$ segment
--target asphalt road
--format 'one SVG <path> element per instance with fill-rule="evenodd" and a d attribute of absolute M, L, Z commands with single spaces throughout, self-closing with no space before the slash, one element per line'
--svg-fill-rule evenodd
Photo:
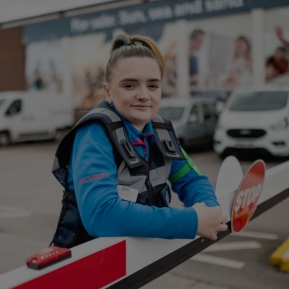
<path fill-rule="evenodd" d="M 0 200 L 0 274 L 25 265 L 26 258 L 40 249 L 48 246 L 50 242 L 55 229 L 61 205 L 62 189 L 52 175 L 51 170 L 54 155 L 57 144 L 50 142 L 41 142 L 15 145 L 7 148 L 0 148 Z M 289 198 L 282 202 L 249 223 L 244 232 L 244 236 L 230 235 L 219 242 L 215 246 L 185 262 L 157 279 L 142 287 L 148 289 L 176 288 L 181 289 L 191 288 L 198 289 L 289 289 L 289 273 L 282 273 L 276 268 L 269 266 L 270 256 L 280 244 L 289 237 L 289 210 Z M 214 185 L 222 161 L 211 149 L 207 150 L 191 152 L 190 155 L 202 172 L 207 175 Z M 285 159 L 265 159 L 267 169 L 285 161 Z M 244 173 L 248 170 L 255 159 L 240 160 Z M 172 205 L 180 205 L 179 201 L 174 196 Z"/>

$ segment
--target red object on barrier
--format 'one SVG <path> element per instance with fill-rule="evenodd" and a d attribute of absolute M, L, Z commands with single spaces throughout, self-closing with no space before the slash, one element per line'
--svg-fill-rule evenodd
<path fill-rule="evenodd" d="M 237 233 L 244 229 L 247 224 L 253 215 L 257 207 L 258 201 L 262 191 L 265 175 L 265 163 L 261 160 L 257 160 L 259 161 L 254 162 L 243 179 L 236 194 L 233 204 L 232 208 L 231 227 L 232 232 Z"/>
<path fill-rule="evenodd" d="M 71 257 L 71 250 L 66 248 L 63 248 L 55 246 L 50 246 L 52 247 L 45 248 L 41 250 L 34 254 L 26 260 L 27 267 L 38 270 L 51 265 L 68 258 Z"/>
<path fill-rule="evenodd" d="M 13 289 L 40 289 L 62 288 L 77 289 L 81 288 L 90 289 L 94 289 L 101 288 L 126 275 L 126 239 L 116 244 L 83 258 L 57 269 L 23 284 L 12 288 Z M 85 285 L 83 284 L 83 280 L 85 280 Z"/>

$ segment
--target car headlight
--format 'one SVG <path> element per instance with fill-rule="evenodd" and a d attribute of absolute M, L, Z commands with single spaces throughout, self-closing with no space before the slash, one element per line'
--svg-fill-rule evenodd
<path fill-rule="evenodd" d="M 288 123 L 288 118 L 286 118 L 278 122 L 272 126 L 272 129 L 277 131 L 286 129 L 288 127 L 289 121 Z"/>

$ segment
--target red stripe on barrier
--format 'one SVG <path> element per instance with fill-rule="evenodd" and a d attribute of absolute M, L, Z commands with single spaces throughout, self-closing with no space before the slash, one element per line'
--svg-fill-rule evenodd
<path fill-rule="evenodd" d="M 100 288 L 126 275 L 126 240 L 116 244 L 69 264 L 23 284 L 12 288 L 15 289 L 40 289 L 62 288 L 77 289 L 81 288 L 90 289 L 95 289 Z M 83 280 L 85 280 L 85 285 L 84 287 Z"/>

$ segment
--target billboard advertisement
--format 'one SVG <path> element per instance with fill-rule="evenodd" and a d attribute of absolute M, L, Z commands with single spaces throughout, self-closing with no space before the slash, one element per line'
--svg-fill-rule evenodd
<path fill-rule="evenodd" d="M 289 58 L 289 6 L 281 8 L 268 10 L 266 13 L 265 26 L 265 46 L 264 44 L 265 52 L 265 58 L 264 62 L 266 70 L 265 71 L 265 78 L 267 83 L 289 83 L 289 72 L 288 68 Z"/>

